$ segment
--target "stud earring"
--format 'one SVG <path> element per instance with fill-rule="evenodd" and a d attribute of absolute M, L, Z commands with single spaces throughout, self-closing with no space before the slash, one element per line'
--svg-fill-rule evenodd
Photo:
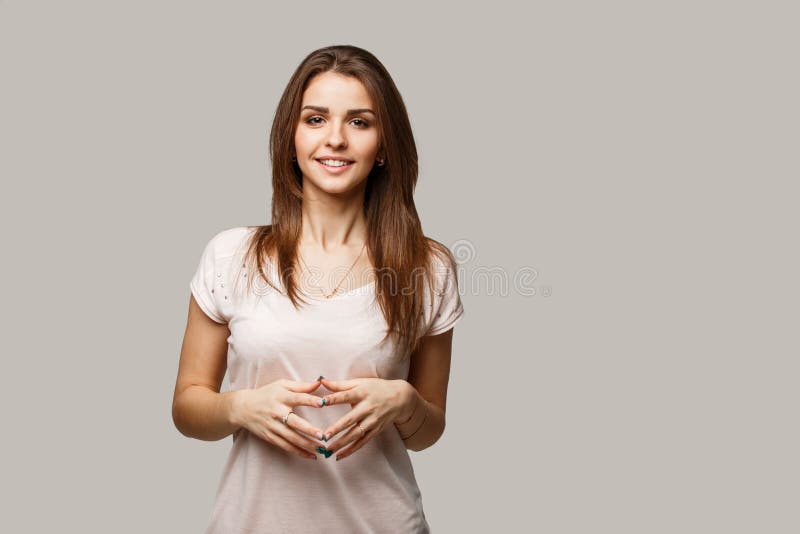
<path fill-rule="evenodd" d="M 378 158 L 377 161 L 378 162 L 377 165 L 379 166 L 383 166 L 385 162 L 386 161 L 382 158 Z"/>

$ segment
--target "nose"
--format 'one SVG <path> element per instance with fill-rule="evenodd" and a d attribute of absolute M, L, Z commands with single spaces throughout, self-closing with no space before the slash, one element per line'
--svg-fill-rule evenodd
<path fill-rule="evenodd" d="M 345 135 L 343 129 L 343 124 L 338 121 L 332 121 L 330 127 L 326 144 L 332 148 L 336 148 L 345 147 L 347 143 Z"/>

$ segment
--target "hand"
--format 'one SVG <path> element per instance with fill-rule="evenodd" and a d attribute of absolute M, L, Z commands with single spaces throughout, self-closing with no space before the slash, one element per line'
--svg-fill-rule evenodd
<path fill-rule="evenodd" d="M 313 426 L 305 419 L 294 413 L 290 414 L 284 426 L 282 419 L 293 407 L 301 405 L 320 407 L 322 403 L 321 397 L 309 394 L 319 388 L 320 381 L 302 382 L 280 379 L 260 388 L 238 390 L 232 402 L 232 420 L 258 437 L 290 453 L 297 454 L 305 458 L 316 458 L 318 444 L 307 438 L 305 434 L 322 438 L 321 431 Z"/>
<path fill-rule="evenodd" d="M 337 455 L 337 460 L 341 460 L 355 452 L 371 439 L 383 430 L 386 425 L 402 419 L 409 411 L 409 407 L 414 400 L 413 386 L 404 380 L 388 380 L 377 378 L 362 378 L 339 381 L 331 381 L 323 378 L 321 382 L 328 389 L 335 392 L 324 397 L 325 405 L 350 403 L 353 409 L 332 425 L 324 433 L 329 436 L 333 436 L 353 424 L 351 429 L 326 449 L 335 452 L 342 450 L 345 446 L 350 445 L 345 451 Z M 358 425 L 361 425 L 366 433 L 362 432 Z"/>

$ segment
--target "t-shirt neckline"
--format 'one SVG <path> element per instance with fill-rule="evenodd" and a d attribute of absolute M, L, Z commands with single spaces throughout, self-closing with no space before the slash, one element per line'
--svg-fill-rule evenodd
<path fill-rule="evenodd" d="M 346 297 L 356 296 L 370 293 L 370 289 L 375 285 L 376 281 L 372 280 L 370 283 L 357 287 L 348 291 L 338 292 L 330 297 L 329 298 L 316 294 L 309 294 L 301 290 L 302 294 L 315 301 L 323 302 L 335 300 Z"/>

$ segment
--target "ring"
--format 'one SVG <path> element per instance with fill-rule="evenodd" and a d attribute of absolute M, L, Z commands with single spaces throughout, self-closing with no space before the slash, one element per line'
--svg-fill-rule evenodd
<path fill-rule="evenodd" d="M 360 425 L 362 424 L 359 424 L 357 425 L 362 432 L 362 437 L 365 436 L 366 432 L 362 426 Z"/>
<path fill-rule="evenodd" d="M 283 416 L 282 421 L 285 426 L 286 424 L 289 416 L 294 413 L 294 412 L 290 410 L 287 414 Z"/>

